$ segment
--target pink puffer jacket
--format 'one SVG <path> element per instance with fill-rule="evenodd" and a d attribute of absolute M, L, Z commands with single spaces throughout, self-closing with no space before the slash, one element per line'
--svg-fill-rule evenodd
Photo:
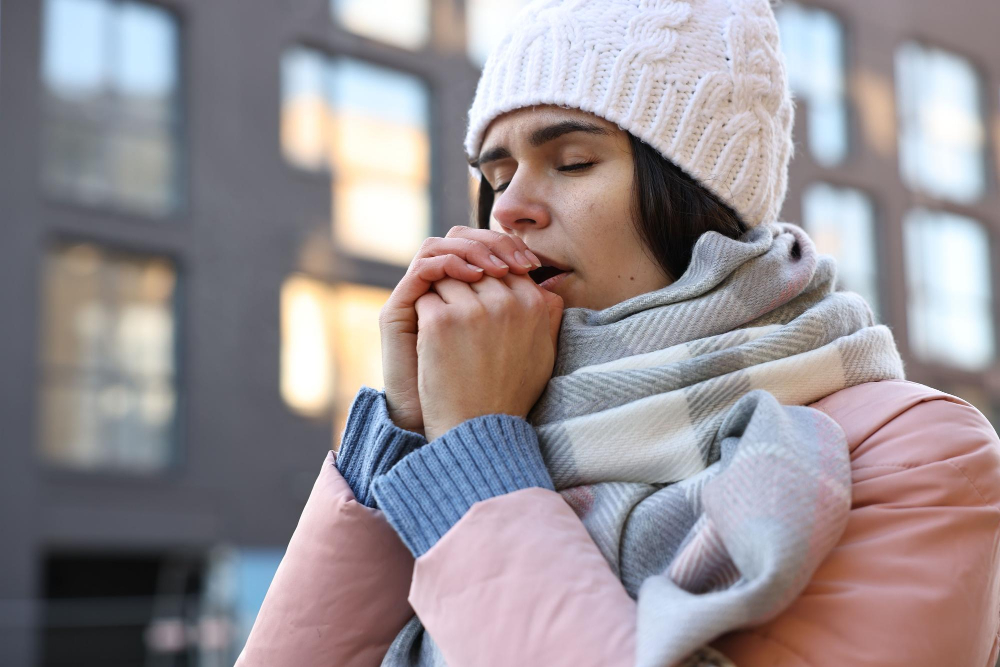
<path fill-rule="evenodd" d="M 574 513 L 556 492 L 533 487 L 477 503 L 440 541 L 415 562 L 380 511 L 359 504 L 335 467 L 333 452 L 326 460 L 240 658 L 237 667 L 377 666 L 394 637 L 415 611 L 452 667 L 555 665 L 625 667 L 633 665 L 636 608 Z M 800 597 L 776 619 L 764 625 L 722 636 L 712 645 L 739 667 L 992 667 L 997 660 L 1000 623 L 1000 440 L 986 418 L 965 401 L 913 382 L 894 380 L 858 385 L 812 404 L 838 422 L 847 434 L 852 460 L 853 498 L 847 529 Z"/>

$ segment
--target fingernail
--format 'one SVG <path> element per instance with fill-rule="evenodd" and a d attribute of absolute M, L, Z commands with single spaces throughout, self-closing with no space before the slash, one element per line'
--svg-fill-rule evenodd
<path fill-rule="evenodd" d="M 530 260 L 536 265 L 536 268 L 542 266 L 541 262 L 535 254 L 531 251 L 526 249 L 525 253 Z"/>
<path fill-rule="evenodd" d="M 509 268 L 509 266 L 496 256 L 491 254 L 490 257 L 491 261 L 496 265 L 501 268 Z"/>
<path fill-rule="evenodd" d="M 484 271 L 484 269 L 470 263 L 467 263 L 467 266 L 471 269 L 476 270 L 474 271 L 480 272 Z"/>
<path fill-rule="evenodd" d="M 514 258 L 515 256 L 515 260 L 525 268 L 532 268 L 532 264 L 528 262 L 527 258 L 519 251 L 515 251 Z"/>

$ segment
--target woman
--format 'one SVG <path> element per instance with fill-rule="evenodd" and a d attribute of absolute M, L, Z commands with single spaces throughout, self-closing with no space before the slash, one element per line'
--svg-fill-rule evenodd
<path fill-rule="evenodd" d="M 966 665 L 991 666 L 997 659 L 1000 598 L 1000 442 L 986 419 L 965 401 L 907 381 L 891 335 L 857 294 L 834 291 L 835 266 L 797 226 L 776 222 L 786 187 L 793 115 L 772 12 L 765 0 L 544 2 L 530 4 L 486 64 L 471 111 L 465 150 L 480 181 L 479 229 L 453 228 L 444 239 L 428 239 L 381 313 L 385 391 L 362 387 L 352 406 L 339 451 L 327 458 L 238 665 Z"/>

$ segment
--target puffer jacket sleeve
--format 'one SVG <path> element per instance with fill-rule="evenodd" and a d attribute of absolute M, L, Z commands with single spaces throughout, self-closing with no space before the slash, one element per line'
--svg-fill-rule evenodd
<path fill-rule="evenodd" d="M 959 399 L 924 388 L 924 394 L 881 384 L 873 394 L 850 394 L 848 407 L 830 415 L 840 422 L 848 411 L 846 429 L 852 448 L 853 504 L 845 534 L 798 600 L 768 624 L 724 635 L 711 646 L 738 667 L 937 667 L 944 665 L 991 667 L 997 656 L 1000 513 L 1000 442 L 990 424 L 978 411 Z M 518 665 L 626 666 L 635 663 L 636 607 L 569 506 L 553 491 L 534 486 L 477 502 L 416 561 L 408 599 L 451 667 Z M 874 414 L 877 425 L 862 435 L 857 430 Z"/>
<path fill-rule="evenodd" d="M 238 667 L 367 666 L 379 665 L 393 639 L 414 613 L 405 598 L 413 567 L 413 558 L 375 503 L 370 487 L 371 480 L 392 467 L 401 458 L 427 444 L 422 435 L 396 427 L 389 415 L 384 393 L 363 385 L 352 402 L 338 453 L 328 454 L 237 663 Z"/>
<path fill-rule="evenodd" d="M 413 558 L 380 511 L 360 503 L 336 466 L 336 453 L 329 452 L 262 605 L 244 649 L 236 662 L 236 667 L 369 667 L 379 665 L 394 637 L 414 614 L 405 597 L 412 578 Z"/>
<path fill-rule="evenodd" d="M 570 665 L 582 667 L 632 667 L 635 651 L 636 605 L 611 569 L 577 516 L 557 492 L 534 486 L 476 503 L 432 548 L 417 559 L 408 600 L 442 652 L 449 667 L 529 665 Z"/>

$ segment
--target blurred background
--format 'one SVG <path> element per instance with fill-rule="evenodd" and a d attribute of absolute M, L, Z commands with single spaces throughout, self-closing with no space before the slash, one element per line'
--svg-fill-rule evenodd
<path fill-rule="evenodd" d="M 482 64 L 522 3 L 505 0 L 0 0 L 0 434 L 0 666 L 200 666 L 233 665 L 327 451 L 337 446 L 350 402 L 361 384 L 382 388 L 377 313 L 424 237 L 470 222 L 476 190 L 463 156 L 464 125 Z M 820 0 L 777 8 L 797 106 L 796 147 L 783 219 L 801 224 L 840 262 L 840 286 L 862 293 L 897 337 L 909 378 L 964 397 L 997 424 L 1000 388 L 997 354 L 996 236 L 1000 231 L 1000 4 L 993 0 Z"/>

